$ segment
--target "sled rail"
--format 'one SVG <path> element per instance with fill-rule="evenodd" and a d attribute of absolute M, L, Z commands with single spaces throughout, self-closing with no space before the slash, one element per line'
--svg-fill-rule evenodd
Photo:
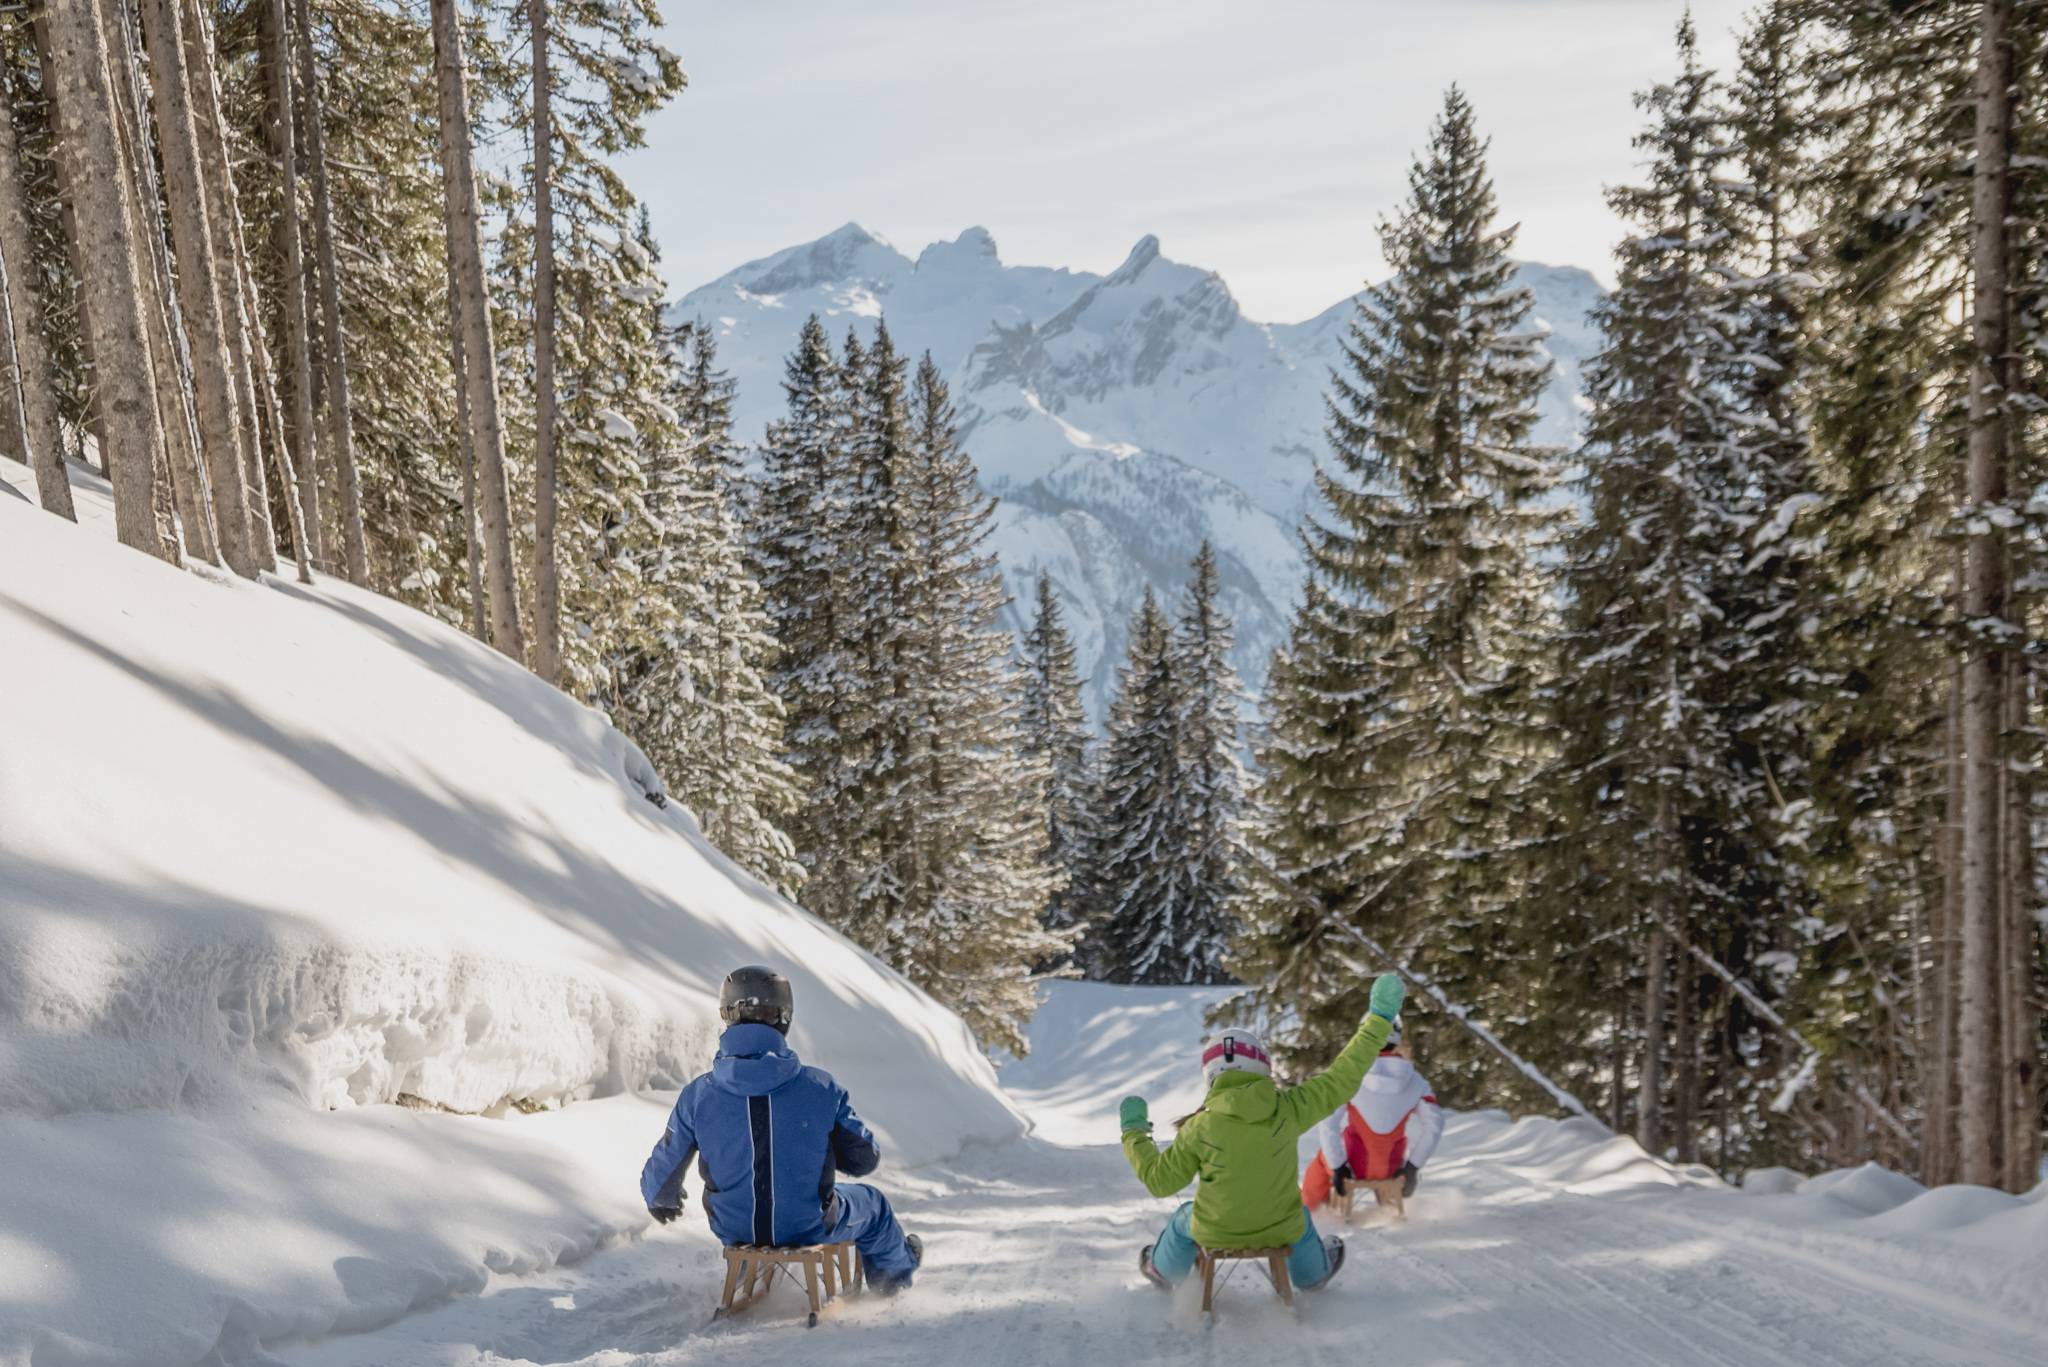
<path fill-rule="evenodd" d="M 1349 1225 L 1354 1220 L 1355 1204 L 1361 1189 L 1372 1192 L 1378 1207 L 1388 1211 L 1394 1220 L 1405 1220 L 1404 1178 L 1396 1177 L 1382 1180 L 1354 1179 L 1342 1195 L 1333 1197 L 1343 1223 Z"/>
<path fill-rule="evenodd" d="M 852 1243 L 785 1247 L 745 1244 L 725 1247 L 726 1274 L 720 1307 L 714 1314 L 714 1319 L 744 1310 L 766 1296 L 778 1274 L 795 1286 L 801 1268 L 802 1283 L 809 1307 L 807 1325 L 815 1328 L 821 1308 L 839 1295 L 858 1292 L 865 1278 L 860 1260 Z"/>

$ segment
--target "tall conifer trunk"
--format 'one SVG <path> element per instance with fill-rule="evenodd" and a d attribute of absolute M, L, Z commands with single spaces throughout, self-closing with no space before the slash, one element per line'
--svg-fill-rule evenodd
<path fill-rule="evenodd" d="M 72 247 L 96 369 L 96 401 L 107 445 L 102 454 L 113 488 L 117 538 L 126 545 L 167 560 L 176 559 L 175 544 L 158 518 L 157 459 L 163 441 L 143 315 L 145 291 L 136 269 L 135 232 L 123 189 L 124 176 L 106 42 L 93 0 L 48 0 L 42 33 L 53 80 L 58 154 L 75 204 Z"/>
<path fill-rule="evenodd" d="M 340 299 L 339 273 L 325 144 L 323 106 L 314 59 L 311 18 L 306 0 L 292 0 L 299 57 L 299 92 L 304 102 L 305 153 L 312 182 L 316 266 L 322 319 L 328 422 L 328 444 L 339 488 L 342 537 L 348 578 L 355 584 L 367 583 L 368 569 L 358 467 L 353 444 L 350 385 Z"/>
<path fill-rule="evenodd" d="M 176 0 L 142 0 L 143 29 L 152 67 L 152 95 L 170 210 L 170 224 L 178 262 L 178 288 L 192 364 L 204 455 L 207 460 L 222 551 L 230 568 L 248 578 L 257 573 L 239 422 L 218 283 L 232 262 L 216 253 L 214 228 L 208 220 L 202 180 L 219 170 L 201 164 Z"/>
<path fill-rule="evenodd" d="M 162 440 L 157 453 L 160 505 L 167 489 L 175 500 L 185 554 L 196 559 L 218 564 L 220 532 L 210 474 L 200 454 L 202 444 L 192 409 L 183 326 L 178 318 L 157 177 L 145 123 L 139 64 L 132 32 L 133 15 L 124 0 L 101 0 L 99 11 L 117 120 L 117 140 L 122 158 L 121 188 L 132 227 L 136 278 L 143 289 L 142 310 Z"/>
<path fill-rule="evenodd" d="M 283 288 L 280 309 L 290 397 L 289 447 L 297 472 L 299 503 L 311 561 L 323 569 L 332 569 L 325 542 L 319 486 L 319 444 L 314 411 L 306 276 L 298 198 L 297 152 L 294 124 L 295 104 L 287 0 L 266 0 L 261 15 L 266 74 L 267 130 L 271 154 L 278 164 L 280 207 L 275 233 L 276 249 Z"/>
<path fill-rule="evenodd" d="M 2007 597 L 2004 533 L 1996 523 L 1983 518 L 1968 539 L 1962 617 L 1972 638 L 1964 665 L 1963 726 L 1966 763 L 1962 836 L 1960 1046 L 1957 1067 L 1961 1085 L 1960 1178 L 1969 1184 L 1996 1185 L 2004 1117 L 2001 1105 L 2000 972 L 1997 959 L 2003 890 L 2000 803 L 2005 755 L 2005 650 L 1993 634 L 2006 623 Z M 1980 19 L 1972 209 L 1972 361 L 1968 397 L 1967 506 L 1978 511 L 2004 504 L 2008 478 L 2009 229 L 2012 52 L 2010 38 L 2013 0 L 1983 0 Z"/>
<path fill-rule="evenodd" d="M 23 416 L 24 456 L 35 470 L 40 504 L 49 512 L 75 520 L 75 510 L 63 457 L 63 437 L 56 400 L 56 377 L 46 334 L 41 295 L 35 282 L 37 263 L 28 197 L 7 82 L 0 78 L 0 258 L 6 263 L 6 285 Z"/>
<path fill-rule="evenodd" d="M 461 33 L 454 0 L 431 0 L 440 119 L 440 143 L 446 203 L 447 248 L 457 288 L 470 415 L 470 439 L 477 471 L 493 644 L 506 655 L 523 662 L 525 653 L 512 550 L 510 504 L 505 465 L 503 424 L 482 249 L 480 220 Z"/>
<path fill-rule="evenodd" d="M 534 327 L 536 396 L 535 473 L 535 670 L 546 683 L 559 684 L 561 675 L 561 616 L 556 527 L 558 510 L 556 424 L 556 299 L 552 171 L 551 76 L 548 51 L 548 0 L 529 0 L 528 9 L 532 55 L 533 101 L 532 155 L 535 210 Z"/>

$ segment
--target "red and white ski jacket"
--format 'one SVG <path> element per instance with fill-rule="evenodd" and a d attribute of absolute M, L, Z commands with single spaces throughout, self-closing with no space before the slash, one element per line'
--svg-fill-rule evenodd
<path fill-rule="evenodd" d="M 1443 1132 L 1443 1113 L 1427 1082 L 1408 1059 L 1388 1053 L 1376 1060 L 1352 1101 L 1318 1124 L 1317 1138 L 1325 1166 L 1332 1171 L 1348 1161 L 1359 1178 L 1385 1179 L 1397 1172 L 1405 1161 L 1422 1168 L 1433 1154 Z"/>

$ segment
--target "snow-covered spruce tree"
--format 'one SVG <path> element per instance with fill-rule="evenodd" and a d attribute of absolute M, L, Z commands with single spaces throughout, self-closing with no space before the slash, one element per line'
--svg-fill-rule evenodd
<path fill-rule="evenodd" d="M 1771 670 L 1797 643 L 1771 574 L 1785 563 L 1774 554 L 1750 572 L 1749 536 L 1768 520 L 1764 472 L 1752 464 L 1763 422 L 1741 406 L 1759 357 L 1745 353 L 1747 300 L 1737 287 L 1742 231 L 1732 194 L 1731 143 L 1689 19 L 1679 26 L 1679 76 L 1639 97 L 1650 123 L 1637 140 L 1648 182 L 1609 192 L 1613 208 L 1636 232 L 1618 247 L 1618 287 L 1595 311 L 1604 344 L 1585 372 L 1591 405 L 1583 451 L 1586 518 L 1569 544 L 1557 711 L 1570 793 L 1566 834 L 1548 868 L 1551 914 L 1523 918 L 1531 963 L 1569 954 L 1601 983 L 1639 982 L 1636 1135 L 1648 1150 L 1698 1158 L 1705 1028 L 1742 1035 L 1752 1024 L 1723 1018 L 1725 994 L 1704 990 L 1686 945 L 1702 946 L 1745 972 L 1787 917 L 1788 896 L 1771 818 L 1775 809 L 1758 732 Z M 1631 1012 L 1617 993 L 1611 1031 L 1626 1036 Z M 1598 1060 L 1583 1053 L 1573 1061 L 1590 1072 Z"/>
<path fill-rule="evenodd" d="M 785 416 L 770 425 L 761 455 L 752 531 L 767 613 L 780 649 L 768 680 L 783 709 L 783 757 L 802 785 L 803 796 L 789 826 L 798 857 L 806 871 L 805 905 L 830 922 L 844 924 L 854 873 L 837 840 L 851 806 L 845 730 L 856 676 L 848 641 L 855 624 L 841 570 L 854 554 L 843 542 L 853 489 L 839 362 L 816 315 L 806 321 L 784 371 Z"/>
<path fill-rule="evenodd" d="M 1209 965 L 1206 945 L 1189 941 L 1190 871 L 1183 841 L 1185 782 L 1180 667 L 1171 625 L 1148 587 L 1130 627 L 1128 656 L 1120 669 L 1105 736 L 1094 807 L 1094 842 L 1087 885 L 1098 907 L 1089 959 L 1090 975 L 1117 981 L 1159 983 L 1199 981 Z"/>
<path fill-rule="evenodd" d="M 839 927 L 899 969 L 905 968 L 918 935 L 903 914 L 916 880 L 915 809 L 922 796 L 910 767 L 922 718 L 913 650 L 916 621 L 906 476 L 912 438 L 905 362 L 885 325 L 878 325 L 871 347 L 850 331 L 841 355 L 842 415 L 848 458 L 848 496 L 834 574 L 844 589 L 843 646 L 853 667 L 839 732 L 848 802 L 835 827 L 833 855 L 851 870 L 855 881 Z"/>
<path fill-rule="evenodd" d="M 891 962 L 964 1017 L 984 1043 L 1022 1052 L 1023 1030 L 1035 1007 L 1032 983 L 1035 965 L 1068 952 L 1073 936 L 1044 928 L 1041 914 L 1061 880 L 1052 864 L 1043 821 L 1052 771 L 1045 757 L 1032 754 L 1021 720 L 1022 672 L 1012 661 L 1014 641 L 999 619 L 1008 600 L 995 557 L 988 547 L 995 504 L 980 488 L 975 463 L 960 446 L 955 412 L 937 367 L 927 353 L 915 373 L 908 399 L 909 439 L 896 483 L 904 539 L 903 655 L 913 710 L 907 782 L 908 869 L 890 937 Z"/>
<path fill-rule="evenodd" d="M 1545 822 L 1532 786 L 1547 759 L 1538 688 L 1547 623 L 1536 554 L 1555 520 L 1544 499 L 1556 483 L 1555 452 L 1532 441 L 1537 399 L 1550 373 L 1527 291 L 1512 284 L 1512 227 L 1501 227 L 1469 101 L 1453 87 L 1424 154 L 1411 168 L 1409 201 L 1380 231 L 1391 278 L 1362 295 L 1330 402 L 1332 461 L 1317 476 L 1323 507 L 1304 527 L 1314 592 L 1293 636 L 1291 678 L 1279 692 L 1327 733 L 1310 766 L 1264 796 L 1300 801 L 1298 810 L 1264 810 L 1264 848 L 1311 847 L 1312 834 L 1278 835 L 1274 822 L 1316 823 L 1342 835 L 1302 892 L 1334 898 L 1326 914 L 1370 926 L 1385 942 L 1427 950 L 1438 979 L 1481 1010 L 1503 975 L 1502 937 L 1530 883 L 1526 846 Z M 1321 1035 L 1318 1022 L 1357 1018 L 1368 977 L 1330 971 L 1308 999 L 1258 996 L 1276 1037 L 1290 1048 L 1328 1054 L 1342 1039 Z M 1471 1073 L 1481 1060 L 1448 1039 L 1442 1071 Z M 1247 934 L 1254 942 L 1271 920 L 1251 914 Z M 1260 957 L 1257 943 L 1242 943 L 1239 961 Z M 1272 718 L 1275 735 L 1290 736 L 1288 719 Z"/>
<path fill-rule="evenodd" d="M 744 476 L 732 429 L 733 382 L 716 365 L 715 343 L 706 324 L 682 324 L 673 335 L 677 373 L 670 393 L 684 436 L 679 485 L 649 499 L 663 532 L 650 580 L 657 577 L 679 620 L 668 650 L 681 690 L 653 700 L 669 714 L 680 713 L 664 768 L 672 792 L 697 814 L 709 839 L 742 867 L 793 897 L 804 877 L 785 827 L 799 801 L 798 779 L 780 755 L 783 733 L 781 706 L 766 681 L 777 651 L 759 583 L 753 574 L 737 512 L 738 489 Z"/>
<path fill-rule="evenodd" d="M 1239 755 L 1242 688 L 1230 660 L 1234 628 L 1220 606 L 1221 583 L 1214 548 L 1205 540 L 1192 563 L 1192 574 L 1173 640 L 1182 717 L 1180 856 L 1187 863 L 1187 900 L 1178 934 L 1183 981 L 1218 982 L 1226 978 L 1223 962 L 1233 931 L 1231 906 L 1237 895 L 1240 828 L 1245 782 Z"/>
<path fill-rule="evenodd" d="M 1044 925 L 1053 930 L 1080 929 L 1088 920 L 1085 880 L 1090 837 L 1092 772 L 1089 739 L 1081 697 L 1075 649 L 1064 625 L 1063 612 L 1048 575 L 1039 576 L 1032 627 L 1021 642 L 1025 680 L 1021 721 L 1026 756 L 1044 763 L 1048 771 L 1044 819 L 1047 860 L 1063 885 L 1052 893 L 1044 910 Z"/>

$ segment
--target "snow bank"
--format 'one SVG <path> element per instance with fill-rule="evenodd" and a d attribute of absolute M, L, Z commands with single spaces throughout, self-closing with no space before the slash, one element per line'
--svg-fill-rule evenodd
<path fill-rule="evenodd" d="M 674 1086 L 707 1064 L 716 1029 L 715 986 L 734 963 L 766 960 L 791 974 L 799 1003 L 794 1044 L 846 1081 L 897 1161 L 923 1162 L 1024 1128 L 962 1023 L 856 948 L 727 864 L 680 807 L 651 804 L 633 746 L 605 721 L 476 642 L 410 610 L 327 579 L 314 587 L 179 571 L 111 543 L 105 486 L 80 472 L 81 527 L 6 498 L 0 505 L 0 1153 L 0 1362 L 193 1362 L 225 1333 L 272 1331 L 281 1305 L 304 1332 L 462 1285 L 496 1262 L 534 1266 L 638 1227 L 635 1157 L 601 1182 L 549 1178 L 559 1151 L 525 1147 L 536 1126 L 394 1111 L 381 1102 L 491 1115 Z M 348 1139 L 382 1128 L 377 1162 L 320 1184 L 301 1179 L 350 1161 Z M 661 1129 L 658 1109 L 625 1102 L 632 1150 L 644 1151 Z M 362 1250 L 306 1262 L 334 1245 L 337 1209 Z M 228 1212 L 245 1220 L 246 1242 L 207 1233 Z M 29 489 L 27 470 L 0 460 L 0 483 Z M 363 1257 L 386 1269 L 366 1296 Z"/>

